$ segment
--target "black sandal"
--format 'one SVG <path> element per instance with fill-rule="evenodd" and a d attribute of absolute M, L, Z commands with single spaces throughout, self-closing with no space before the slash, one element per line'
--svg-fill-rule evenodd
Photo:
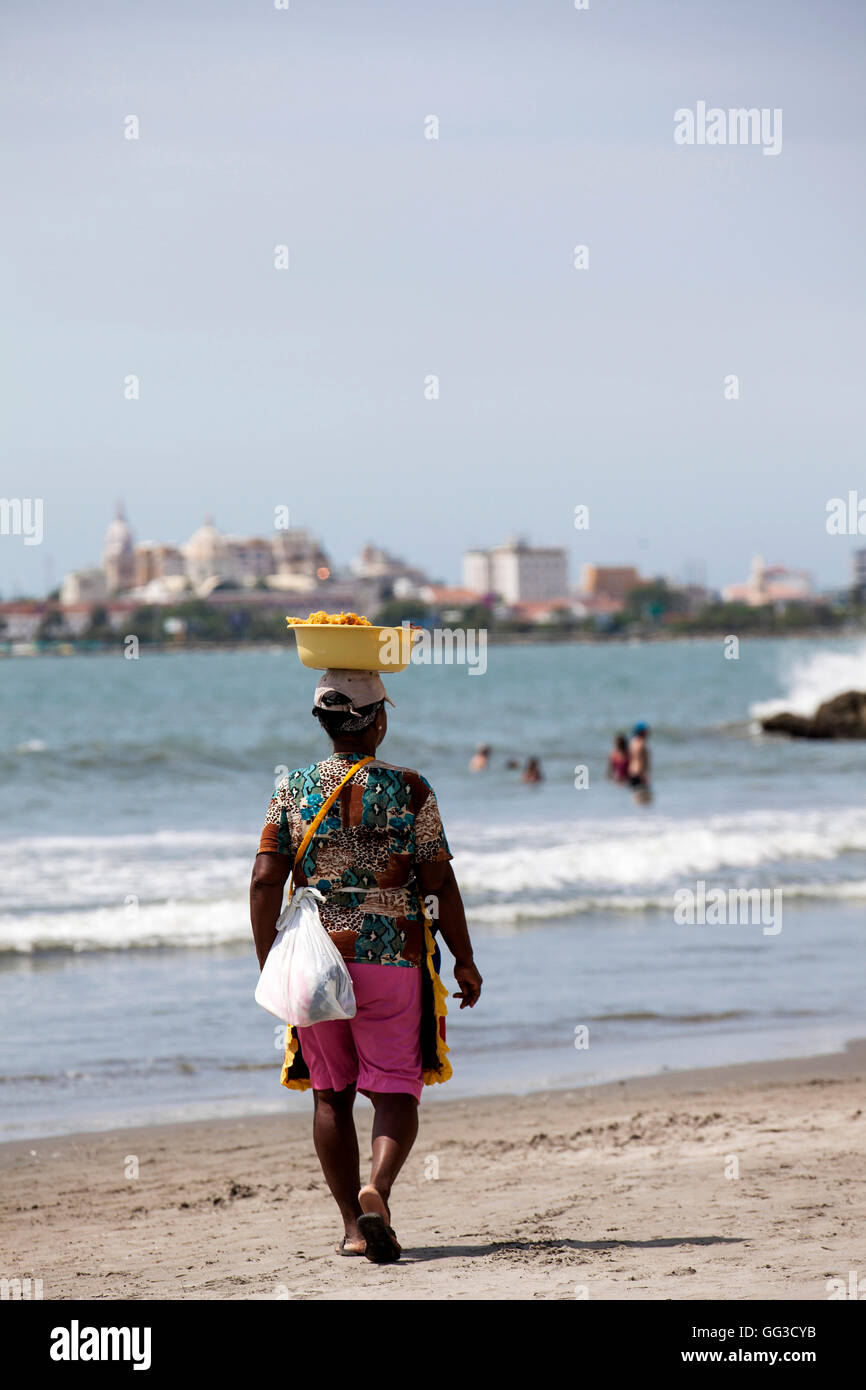
<path fill-rule="evenodd" d="M 335 1253 L 344 1256 L 360 1257 L 364 1255 L 365 1251 L 354 1249 L 350 1249 L 348 1245 L 348 1237 L 344 1235 L 341 1240 L 339 1245 L 335 1249 Z"/>
<path fill-rule="evenodd" d="M 366 1243 L 365 1257 L 372 1262 L 385 1264 L 395 1262 L 400 1259 L 401 1249 L 392 1227 L 386 1223 L 385 1218 L 379 1213 L 362 1214 L 358 1219 L 358 1227 Z"/>

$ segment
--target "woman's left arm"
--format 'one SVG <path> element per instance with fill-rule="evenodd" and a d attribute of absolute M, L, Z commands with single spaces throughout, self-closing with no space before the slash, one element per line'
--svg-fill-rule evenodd
<path fill-rule="evenodd" d="M 461 895 L 449 860 L 416 865 L 415 869 L 417 881 L 424 897 L 434 896 L 437 900 L 438 931 L 454 957 L 454 974 L 461 991 L 452 997 L 461 999 L 460 1008 L 473 1007 L 479 998 L 483 981 L 476 966 Z"/>

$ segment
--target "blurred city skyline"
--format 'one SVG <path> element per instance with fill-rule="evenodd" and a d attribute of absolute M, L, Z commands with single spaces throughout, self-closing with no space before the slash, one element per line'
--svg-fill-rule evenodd
<path fill-rule="evenodd" d="M 848 540 L 848 569 L 841 585 L 822 585 L 810 571 L 753 553 L 745 575 L 730 574 L 720 584 L 707 584 L 705 560 L 699 556 L 687 559 L 680 574 L 642 569 L 638 560 L 609 564 L 583 560 L 575 566 L 568 545 L 539 547 L 519 528 L 482 546 L 466 548 L 459 558 L 458 573 L 426 572 L 410 551 L 402 555 L 369 537 L 348 557 L 334 557 L 324 536 L 309 528 L 296 526 L 284 507 L 279 507 L 269 531 L 239 536 L 218 525 L 210 512 L 188 537 L 142 536 L 119 497 L 96 554 L 72 570 L 46 581 L 46 593 L 59 591 L 61 603 L 83 604 L 130 592 L 163 603 L 186 587 L 192 593 L 238 582 L 243 587 L 285 571 L 339 584 L 363 576 L 411 577 L 412 592 L 425 585 L 490 595 L 502 587 L 491 577 L 482 583 L 475 571 L 494 553 L 525 553 L 530 567 L 542 563 L 548 573 L 542 587 L 545 600 L 583 593 L 594 587 L 587 574 L 626 575 L 630 585 L 664 580 L 675 588 L 702 590 L 732 601 L 744 597 L 749 589 L 764 591 L 758 574 L 774 575 L 779 599 L 809 598 L 865 586 L 866 544 L 850 529 L 858 524 L 858 506 L 866 517 L 866 500 L 855 491 L 846 499 L 835 499 L 842 509 L 833 534 Z M 45 526 L 38 508 L 22 507 L 17 529 L 18 505 L 0 498 L 0 531 L 4 540 L 30 536 L 33 545 Z M 0 596 L 0 602 L 46 596 L 14 590 Z M 160 580 L 176 575 L 166 586 L 158 583 L 152 591 L 145 588 L 151 579 Z M 122 570 L 115 571 L 109 556 L 124 556 Z M 101 575 L 107 590 L 98 589 Z M 278 591 L 284 586 L 268 583 Z"/>
<path fill-rule="evenodd" d="M 226 533 L 266 535 L 281 504 L 345 566 L 368 540 L 456 583 L 463 551 L 521 533 L 536 545 L 566 546 L 573 581 L 584 563 L 628 564 L 683 580 L 700 564 L 711 587 L 746 575 L 753 555 L 810 570 L 818 587 L 847 584 L 858 537 L 828 534 L 825 505 L 864 479 L 858 403 L 862 393 L 863 211 L 861 81 L 866 15 L 852 3 L 687 3 L 525 4 L 446 0 L 432 8 L 380 3 L 240 7 L 218 3 L 30 6 L 7 4 L 2 112 L 6 210 L 2 272 L 7 314 L 3 496 L 44 498 L 44 543 L 0 535 L 0 595 L 42 592 L 96 559 L 118 496 L 141 538 L 182 541 L 210 514 Z M 782 110 L 785 138 L 776 158 L 755 147 L 678 147 L 673 112 L 701 103 Z M 589 529 L 573 529 L 575 505 L 589 507 Z M 138 376 L 141 399 L 124 400 L 124 381 Z M 274 269 L 275 247 L 288 246 L 289 270 Z M 588 269 L 574 269 L 574 246 L 588 246 Z M 728 375 L 739 377 L 739 400 L 724 399 Z M 137 141 L 123 135 L 129 115 L 141 124 Z"/>

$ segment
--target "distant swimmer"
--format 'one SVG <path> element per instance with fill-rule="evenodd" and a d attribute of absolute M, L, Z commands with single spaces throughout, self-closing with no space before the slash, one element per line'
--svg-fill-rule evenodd
<path fill-rule="evenodd" d="M 622 734 L 617 734 L 614 740 L 614 745 L 609 755 L 606 774 L 607 778 L 621 784 L 625 784 L 628 779 L 628 765 L 629 759 L 627 738 Z"/>
<path fill-rule="evenodd" d="M 650 783 L 650 755 L 648 741 L 650 730 L 646 723 L 637 723 L 634 728 L 628 747 L 628 782 L 634 793 L 634 800 L 640 804 L 647 804 L 652 798 Z"/>
<path fill-rule="evenodd" d="M 512 758 L 505 761 L 505 770 L 517 770 L 520 766 L 519 760 Z"/>
<path fill-rule="evenodd" d="M 489 764 L 491 749 L 489 745 L 484 744 L 478 746 L 468 765 L 468 770 L 472 772 L 477 772 L 486 770 Z"/>
<path fill-rule="evenodd" d="M 535 757 L 529 757 L 521 775 L 521 781 L 525 783 L 540 783 L 543 779 L 543 774 L 539 764 L 539 760 Z"/>

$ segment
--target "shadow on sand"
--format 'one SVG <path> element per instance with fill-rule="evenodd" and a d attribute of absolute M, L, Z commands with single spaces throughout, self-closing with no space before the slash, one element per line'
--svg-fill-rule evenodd
<path fill-rule="evenodd" d="M 663 1248 L 686 1246 L 705 1246 L 742 1243 L 742 1238 L 729 1238 L 718 1236 L 673 1236 L 644 1240 L 611 1240 L 537 1239 L 498 1241 L 480 1245 L 452 1245 L 437 1247 L 421 1247 L 403 1248 L 401 1260 L 421 1261 L 462 1256 L 488 1257 L 503 1252 L 516 1254 L 563 1250 L 586 1251 Z"/>

